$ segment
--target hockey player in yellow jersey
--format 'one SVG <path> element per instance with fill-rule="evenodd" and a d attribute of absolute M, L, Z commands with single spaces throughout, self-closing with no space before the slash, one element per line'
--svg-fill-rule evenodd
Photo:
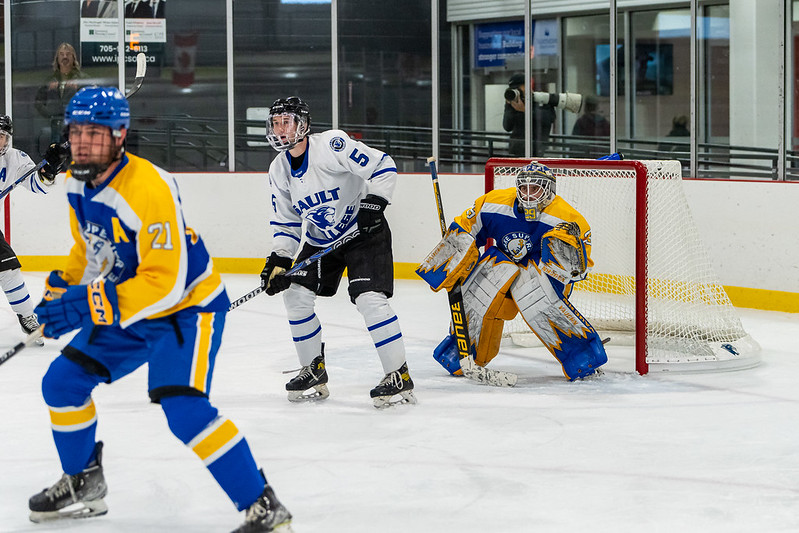
<path fill-rule="evenodd" d="M 31 519 L 35 522 L 106 514 L 106 486 L 102 463 L 102 442 L 96 440 L 97 416 L 91 392 L 100 383 L 113 383 L 147 363 L 149 400 L 161 405 L 172 433 L 196 453 L 239 510 L 247 510 L 245 523 L 236 532 L 289 531 L 291 517 L 259 469 L 241 432 L 209 403 L 210 385 L 229 303 L 225 288 L 200 236 L 185 224 L 178 187 L 171 174 L 124 150 L 130 119 L 129 104 L 116 88 L 90 87 L 77 92 L 66 109 L 65 122 L 73 156 L 65 182 L 74 243 L 63 271 L 52 271 L 46 282 L 45 297 L 36 309 L 46 337 L 57 338 L 74 330 L 78 331 L 50 366 L 42 382 L 43 397 L 50 411 L 52 432 L 64 473 L 57 483 L 30 498 Z"/>
<path fill-rule="evenodd" d="M 548 167 L 533 161 L 517 174 L 515 187 L 492 191 L 476 200 L 474 206 L 455 219 L 446 235 L 416 271 L 434 290 L 449 289 L 461 283 L 474 361 L 481 366 L 487 365 L 498 353 L 504 323 L 520 313 L 527 324 L 560 363 L 567 378 L 573 381 L 593 374 L 608 360 L 601 341 L 594 328 L 567 300 L 573 283 L 584 280 L 593 264 L 590 257 L 591 231 L 586 219 L 556 193 L 556 179 Z M 454 335 L 449 335 L 434 351 L 434 358 L 453 374 L 462 374 Z M 490 238 L 494 241 L 494 246 L 486 246 Z"/>

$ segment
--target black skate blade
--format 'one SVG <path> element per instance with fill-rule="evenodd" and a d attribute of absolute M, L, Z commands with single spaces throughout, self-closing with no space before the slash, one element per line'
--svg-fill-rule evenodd
<path fill-rule="evenodd" d="M 406 391 L 403 391 L 396 395 L 388 396 L 378 396 L 373 398 L 374 407 L 378 409 L 385 409 L 394 406 L 404 404 L 418 404 L 417 400 L 411 389 Z"/>
<path fill-rule="evenodd" d="M 63 508 L 57 511 L 44 512 L 30 511 L 29 520 L 35 523 L 50 522 L 59 520 L 87 518 L 104 515 L 109 511 L 103 499 L 91 501 L 79 502 Z"/>
<path fill-rule="evenodd" d="M 312 402 L 323 400 L 329 397 L 329 391 L 326 384 L 315 385 L 312 389 L 308 389 L 305 391 L 288 391 L 288 400 L 293 403 Z M 313 389 L 313 392 L 307 394 L 305 393 Z"/>

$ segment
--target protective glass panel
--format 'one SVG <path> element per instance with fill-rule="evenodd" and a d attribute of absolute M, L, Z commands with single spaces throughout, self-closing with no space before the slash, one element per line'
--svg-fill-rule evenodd
<path fill-rule="evenodd" d="M 233 16 L 234 77 L 236 132 L 236 171 L 265 170 L 277 154 L 266 141 L 266 118 L 271 104 L 275 99 L 298 96 L 310 106 L 311 132 L 330 128 L 332 113 L 330 90 L 332 82 L 331 58 L 331 2 L 297 2 L 282 0 L 235 0 Z"/>
<path fill-rule="evenodd" d="M 408 0 L 401 2 L 377 2 L 366 0 L 339 0 L 338 5 L 339 115 L 340 127 L 354 137 L 390 154 L 397 164 L 399 170 L 413 170 L 419 159 L 432 155 L 432 123 L 430 2 L 425 0 Z M 439 71 L 445 74 L 448 70 L 449 46 L 441 50 L 440 56 L 444 61 Z M 451 114 L 447 108 L 442 110 L 442 127 L 449 127 L 447 116 Z M 441 44 L 447 46 L 448 40 L 442 35 Z M 442 94 L 447 94 L 448 88 L 442 85 Z M 446 106 L 450 99 L 443 99 L 442 106 Z"/>

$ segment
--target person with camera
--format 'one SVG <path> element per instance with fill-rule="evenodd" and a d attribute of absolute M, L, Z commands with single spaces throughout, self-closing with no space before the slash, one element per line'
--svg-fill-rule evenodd
<path fill-rule="evenodd" d="M 524 90 L 525 80 L 523 74 L 514 74 L 509 81 L 509 85 L 504 94 L 506 100 L 503 118 L 503 128 L 510 133 L 509 151 L 511 155 L 521 157 L 525 156 L 525 97 Z M 552 103 L 548 101 L 541 105 L 534 105 L 532 119 L 532 156 L 542 156 L 549 141 L 552 126 L 555 120 L 555 109 L 557 102 Z M 531 79 L 531 88 L 533 83 Z"/>

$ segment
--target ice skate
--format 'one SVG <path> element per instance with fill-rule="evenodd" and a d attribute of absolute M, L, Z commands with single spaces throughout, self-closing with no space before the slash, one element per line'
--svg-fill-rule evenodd
<path fill-rule="evenodd" d="M 33 314 L 24 317 L 20 314 L 17 314 L 18 320 L 23 332 L 27 335 L 29 335 L 38 329 L 40 325 L 37 316 L 34 312 Z M 37 346 L 44 346 L 44 341 L 43 337 L 40 337 L 35 341 Z"/>
<path fill-rule="evenodd" d="M 325 367 L 324 356 L 324 345 L 323 343 L 321 355 L 313 359 L 309 366 L 304 366 L 299 373 L 286 384 L 286 389 L 288 392 L 288 400 L 292 402 L 314 401 L 323 400 L 329 396 L 329 392 L 327 387 L 328 377 Z"/>
<path fill-rule="evenodd" d="M 269 532 L 292 533 L 291 523 L 292 515 L 277 499 L 271 486 L 266 485 L 263 494 L 246 510 L 245 523 L 232 533 L 256 533 Z"/>
<path fill-rule="evenodd" d="M 29 501 L 30 515 L 30 520 L 36 523 L 69 518 L 85 518 L 107 514 L 107 506 L 103 499 L 107 492 L 107 488 L 103 473 L 102 460 L 102 442 L 97 442 L 96 457 L 83 472 L 73 475 L 63 474 L 60 480 L 51 487 L 31 497 Z"/>
<path fill-rule="evenodd" d="M 381 409 L 394 405 L 407 403 L 416 404 L 417 400 L 412 390 L 414 386 L 413 382 L 409 375 L 407 363 L 404 363 L 398 370 L 388 373 L 370 393 L 376 408 Z M 399 398 L 392 398 L 399 395 Z"/>
<path fill-rule="evenodd" d="M 577 379 L 580 381 L 589 381 L 600 380 L 604 376 L 604 372 L 601 368 L 597 368 L 591 373 L 583 377 Z"/>

